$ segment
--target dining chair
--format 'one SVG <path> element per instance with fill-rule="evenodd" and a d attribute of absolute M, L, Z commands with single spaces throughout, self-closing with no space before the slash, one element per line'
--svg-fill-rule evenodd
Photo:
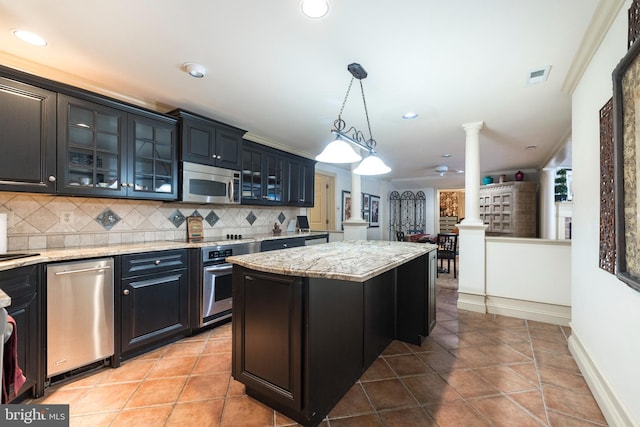
<path fill-rule="evenodd" d="M 439 233 L 437 236 L 437 243 L 438 247 L 437 252 L 437 257 L 440 261 L 440 267 L 437 269 L 438 275 L 440 272 L 445 273 L 450 273 L 450 264 L 453 260 L 454 278 L 457 278 L 457 246 L 458 234 L 452 233 Z M 443 267 L 443 260 L 447 260 L 447 270 L 445 271 Z"/>

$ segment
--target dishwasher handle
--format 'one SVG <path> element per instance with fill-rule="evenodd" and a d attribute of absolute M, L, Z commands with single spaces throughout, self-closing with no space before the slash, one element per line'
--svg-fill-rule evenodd
<path fill-rule="evenodd" d="M 55 272 L 55 275 L 64 275 L 81 273 L 97 271 L 102 271 L 107 270 L 111 268 L 110 266 L 104 266 L 100 267 L 95 267 L 80 269 L 75 270 L 63 271 Z"/>

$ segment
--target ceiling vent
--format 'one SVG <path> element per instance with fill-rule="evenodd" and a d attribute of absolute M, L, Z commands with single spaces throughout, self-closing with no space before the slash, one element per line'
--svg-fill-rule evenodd
<path fill-rule="evenodd" d="M 547 66 L 545 67 L 533 70 L 528 73 L 527 82 L 527 86 L 546 82 L 551 66 Z"/>

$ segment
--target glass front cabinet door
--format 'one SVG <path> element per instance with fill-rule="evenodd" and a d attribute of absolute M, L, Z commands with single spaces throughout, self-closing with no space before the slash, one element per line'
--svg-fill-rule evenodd
<path fill-rule="evenodd" d="M 63 95 L 58 96 L 58 180 L 58 192 L 92 195 L 125 195 L 127 190 L 120 187 L 123 161 L 122 156 L 123 138 L 126 134 L 126 112 Z"/>
<path fill-rule="evenodd" d="M 109 197 L 113 196 L 163 200 L 175 200 L 177 196 L 176 120 L 168 117 L 150 117 L 135 114 L 60 94 L 58 101 L 58 168 L 59 174 L 58 193 L 78 194 Z"/>
<path fill-rule="evenodd" d="M 176 125 L 175 120 L 165 121 L 130 114 L 128 126 L 130 134 L 130 150 L 128 175 L 129 179 L 127 184 L 130 195 L 137 198 L 165 199 L 167 200 L 176 199 L 177 193 Z"/>

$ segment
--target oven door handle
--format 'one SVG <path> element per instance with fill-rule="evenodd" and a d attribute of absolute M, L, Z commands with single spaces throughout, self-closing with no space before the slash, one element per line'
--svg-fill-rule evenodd
<path fill-rule="evenodd" d="M 204 270 L 206 272 L 216 273 L 221 272 L 231 271 L 233 267 L 233 264 L 229 263 L 225 263 L 223 264 L 219 264 L 205 267 Z"/>

